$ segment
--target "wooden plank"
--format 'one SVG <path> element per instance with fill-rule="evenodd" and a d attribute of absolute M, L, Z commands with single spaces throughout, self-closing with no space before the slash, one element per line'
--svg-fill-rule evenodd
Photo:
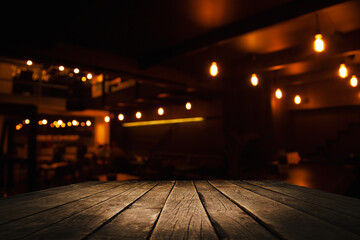
<path fill-rule="evenodd" d="M 308 214 L 321 219 L 344 229 L 359 235 L 360 239 L 360 220 L 356 218 L 347 215 L 330 209 L 319 206 L 315 206 L 311 203 L 300 200 L 291 196 L 285 195 L 279 192 L 274 191 L 255 185 L 251 184 L 246 181 L 229 181 L 235 184 L 249 190 L 266 197 L 282 203 L 289 206 L 304 212 Z"/>
<path fill-rule="evenodd" d="M 52 225 L 26 237 L 25 239 L 82 239 L 87 236 L 95 230 L 101 227 L 110 221 L 128 206 L 154 187 L 159 182 L 145 182 L 137 187 L 133 187 L 126 191 L 108 200 L 102 202 L 94 206 Z"/>
<path fill-rule="evenodd" d="M 109 189 L 106 191 L 97 193 L 92 195 L 70 203 L 53 208 L 49 210 L 20 219 L 16 221 L 13 221 L 7 224 L 0 225 L 0 239 L 5 239 L 9 240 L 22 238 L 27 236 L 44 228 L 61 221 L 71 216 L 79 213 L 91 207 L 101 203 L 101 202 L 106 201 L 132 188 L 137 187 L 143 184 L 139 182 L 128 182 L 121 184 L 117 187 Z"/>
<path fill-rule="evenodd" d="M 243 209 L 261 222 L 269 229 L 283 239 L 309 239 L 359 239 L 359 236 L 350 232 L 344 230 L 334 225 L 328 223 L 298 210 L 243 188 L 226 181 L 210 181 L 211 184 L 220 191 L 231 199 Z"/>
<path fill-rule="evenodd" d="M 102 184 L 78 189 L 68 192 L 61 193 L 53 196 L 52 195 L 44 197 L 39 199 L 35 199 L 11 205 L 7 205 L 6 201 L 1 203 L 0 212 L 0 224 L 2 224 L 18 219 L 50 209 L 70 202 L 75 201 L 99 192 L 105 191 L 112 188 L 119 186 L 122 182 L 110 182 Z"/>
<path fill-rule="evenodd" d="M 297 198 L 315 205 L 334 210 L 345 214 L 353 217 L 360 218 L 360 200 L 348 197 L 330 193 L 317 190 L 294 185 L 281 182 L 277 181 L 264 181 L 266 182 L 258 181 L 249 181 L 249 183 L 256 184 L 262 187 L 275 191 Z"/>
<path fill-rule="evenodd" d="M 170 193 L 174 185 L 175 181 L 164 181 L 151 190 L 116 217 L 100 229 L 92 234 L 87 238 L 91 239 L 147 239 L 164 205 L 166 200 Z"/>
<path fill-rule="evenodd" d="M 80 188 L 101 184 L 106 182 L 94 181 L 88 181 L 86 182 L 85 182 L 63 186 L 46 189 L 17 195 L 10 196 L 5 198 L 0 198 L 0 204 L 2 204 L 2 201 L 6 201 L 6 205 L 8 206 L 14 204 L 16 204 L 30 200 L 37 199 L 48 196 L 75 190 L 79 188 Z"/>
<path fill-rule="evenodd" d="M 172 191 L 165 204 L 162 212 L 154 229 L 150 239 L 156 240 L 157 239 L 218 239 L 218 238 L 204 209 L 197 193 L 193 181 L 177 181 Z"/>
<path fill-rule="evenodd" d="M 269 239 L 279 239 L 257 222 L 250 216 L 218 191 L 206 181 L 195 181 L 195 185 L 201 200 L 207 212 L 221 239 Z"/>

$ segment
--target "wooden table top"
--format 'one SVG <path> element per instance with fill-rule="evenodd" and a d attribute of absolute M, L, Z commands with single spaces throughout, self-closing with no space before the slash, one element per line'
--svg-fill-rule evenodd
<path fill-rule="evenodd" d="M 87 182 L 15 196 L 0 200 L 0 239 L 164 239 L 317 239 L 360 239 L 360 200 L 275 181 L 126 181 L 122 182 Z"/>

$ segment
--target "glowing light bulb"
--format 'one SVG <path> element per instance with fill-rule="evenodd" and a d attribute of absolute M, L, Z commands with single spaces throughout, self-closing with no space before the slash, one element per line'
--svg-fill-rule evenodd
<path fill-rule="evenodd" d="M 58 70 L 59 68 L 59 71 L 64 71 L 65 69 L 65 67 L 63 66 L 59 66 Z"/>
<path fill-rule="evenodd" d="M 78 126 L 79 124 L 80 123 L 76 120 L 72 120 L 72 125 L 74 126 Z"/>
<path fill-rule="evenodd" d="M 72 122 L 68 121 L 70 122 L 67 122 L 67 126 L 70 127 L 72 126 Z"/>
<path fill-rule="evenodd" d="M 316 34 L 315 37 L 314 46 L 314 50 L 317 52 L 323 52 L 325 48 L 325 45 L 321 34 Z"/>
<path fill-rule="evenodd" d="M 259 82 L 257 75 L 254 73 L 253 75 L 252 73 L 251 82 L 253 86 L 257 86 Z"/>
<path fill-rule="evenodd" d="M 300 104 L 301 103 L 301 99 L 300 95 L 296 95 L 294 99 L 295 104 Z"/>
<path fill-rule="evenodd" d="M 104 121 L 108 123 L 109 121 L 110 123 L 110 117 L 109 116 L 105 116 Z"/>
<path fill-rule="evenodd" d="M 339 68 L 339 76 L 342 78 L 346 78 L 348 75 L 348 71 L 345 64 L 343 63 L 342 63 Z"/>
<path fill-rule="evenodd" d="M 124 115 L 123 114 L 119 114 L 118 117 L 119 120 L 122 121 L 124 120 Z"/>
<path fill-rule="evenodd" d="M 58 120 L 57 123 L 57 124 L 61 126 L 63 123 L 63 121 L 62 120 Z"/>
<path fill-rule="evenodd" d="M 77 68 L 75 68 L 74 71 L 75 74 L 77 74 L 81 71 Z"/>
<path fill-rule="evenodd" d="M 86 77 L 88 78 L 86 79 L 90 79 L 89 80 L 93 78 L 91 77 L 93 77 L 91 73 L 88 73 Z"/>
<path fill-rule="evenodd" d="M 26 64 L 29 66 L 30 66 L 34 63 L 30 60 L 27 60 Z"/>
<path fill-rule="evenodd" d="M 140 111 L 139 110 L 136 114 L 136 118 L 139 119 L 143 116 L 142 115 Z"/>
<path fill-rule="evenodd" d="M 352 87 L 356 87 L 358 84 L 358 80 L 356 76 L 354 74 L 350 80 L 350 84 Z"/>
<path fill-rule="evenodd" d="M 279 88 L 275 91 L 275 95 L 277 99 L 281 99 L 282 97 L 282 92 L 280 88 Z"/>
<path fill-rule="evenodd" d="M 81 126 L 84 127 L 86 125 L 85 122 L 81 122 Z"/>
<path fill-rule="evenodd" d="M 84 76 L 81 78 L 82 82 L 86 82 L 87 78 Z"/>
<path fill-rule="evenodd" d="M 40 122 L 42 122 L 42 125 L 46 125 L 48 121 L 45 119 L 44 119 Z"/>
<path fill-rule="evenodd" d="M 185 106 L 187 110 L 190 110 L 192 107 L 191 103 L 189 102 L 187 102 Z"/>
<path fill-rule="evenodd" d="M 158 110 L 158 115 L 160 115 L 160 116 L 164 114 L 164 110 L 161 106 Z"/>
<path fill-rule="evenodd" d="M 209 72 L 210 72 L 210 75 L 214 77 L 218 75 L 218 67 L 216 62 L 212 62 L 212 64 L 211 64 Z"/>
<path fill-rule="evenodd" d="M 29 119 L 25 119 L 24 122 L 26 124 L 30 124 L 30 120 Z"/>
<path fill-rule="evenodd" d="M 86 126 L 91 126 L 91 124 L 92 124 L 90 120 L 87 120 L 86 122 Z"/>

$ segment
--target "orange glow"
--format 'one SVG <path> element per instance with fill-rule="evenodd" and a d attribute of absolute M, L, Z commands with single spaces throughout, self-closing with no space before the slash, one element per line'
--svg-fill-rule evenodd
<path fill-rule="evenodd" d="M 30 120 L 29 119 L 25 119 L 24 122 L 24 124 L 30 124 Z"/>
<path fill-rule="evenodd" d="M 38 122 L 38 125 L 42 125 L 42 121 L 40 119 Z"/>
<path fill-rule="evenodd" d="M 160 115 L 160 116 L 164 114 L 164 110 L 161 106 L 158 110 L 158 115 Z"/>
<path fill-rule="evenodd" d="M 352 87 L 356 87 L 358 84 L 358 80 L 356 76 L 354 74 L 350 80 L 350 84 Z"/>
<path fill-rule="evenodd" d="M 140 111 L 139 110 L 136 114 L 136 118 L 139 119 L 143 116 L 142 115 Z"/>
<path fill-rule="evenodd" d="M 283 95 L 281 89 L 279 88 L 275 91 L 275 95 L 277 99 L 281 99 Z"/>
<path fill-rule="evenodd" d="M 314 50 L 317 52 L 323 52 L 325 48 L 325 45 L 321 34 L 316 34 L 315 37 L 314 46 Z"/>
<path fill-rule="evenodd" d="M 65 69 L 65 67 L 63 66 L 59 66 L 59 71 L 64 71 Z"/>
<path fill-rule="evenodd" d="M 72 122 L 68 121 L 70 122 L 67 122 L 67 126 L 70 127 L 72 126 Z"/>
<path fill-rule="evenodd" d="M 86 79 L 90 79 L 89 80 L 93 78 L 91 77 L 93 77 L 91 73 L 88 73 L 86 77 L 88 78 Z"/>
<path fill-rule="evenodd" d="M 30 66 L 34 63 L 30 60 L 27 60 L 26 64 L 29 66 Z"/>
<path fill-rule="evenodd" d="M 66 126 L 67 125 L 63 122 L 61 125 L 62 128 L 65 128 Z"/>
<path fill-rule="evenodd" d="M 110 116 L 105 116 L 104 121 L 108 123 L 109 121 L 110 123 Z"/>
<path fill-rule="evenodd" d="M 146 126 L 153 125 L 172 124 L 179 123 L 198 122 L 204 121 L 204 118 L 202 117 L 196 117 L 192 118 L 188 118 L 174 119 L 160 120 L 146 121 L 136 122 L 132 122 L 124 123 L 123 126 L 126 127 Z"/>
<path fill-rule="evenodd" d="M 86 122 L 86 126 L 91 126 L 91 124 L 92 124 L 90 120 L 87 120 Z"/>
<path fill-rule="evenodd" d="M 46 125 L 47 124 L 47 120 L 45 119 L 43 119 L 42 122 L 43 125 Z"/>
<path fill-rule="evenodd" d="M 86 125 L 85 122 L 81 122 L 81 126 L 84 127 Z"/>
<path fill-rule="evenodd" d="M 79 124 L 79 122 L 75 120 L 72 120 L 72 125 L 74 126 L 78 126 Z"/>
<path fill-rule="evenodd" d="M 190 110 L 192 107 L 191 103 L 189 102 L 187 102 L 185 106 L 187 110 Z"/>
<path fill-rule="evenodd" d="M 253 86 L 257 86 L 259 82 L 257 75 L 254 73 L 253 75 L 252 73 L 251 82 Z"/>
<path fill-rule="evenodd" d="M 345 64 L 341 64 L 339 68 L 339 76 L 342 78 L 346 78 L 348 75 L 348 71 Z"/>
<path fill-rule="evenodd" d="M 21 123 L 16 125 L 16 130 L 20 130 L 23 126 Z"/>
<path fill-rule="evenodd" d="M 210 72 L 210 75 L 214 77 L 218 75 L 218 67 L 216 62 L 212 62 L 212 64 L 211 64 L 209 72 Z"/>
<path fill-rule="evenodd" d="M 124 115 L 123 114 L 119 114 L 118 117 L 119 120 L 122 121 L 124 120 Z"/>
<path fill-rule="evenodd" d="M 75 68 L 74 71 L 75 74 L 77 74 L 81 71 L 77 68 Z"/>
<path fill-rule="evenodd" d="M 58 120 L 57 123 L 58 125 L 62 125 L 63 123 L 63 121 L 62 120 Z"/>
<path fill-rule="evenodd" d="M 86 82 L 87 78 L 84 76 L 81 78 L 82 82 Z"/>
<path fill-rule="evenodd" d="M 302 100 L 300 96 L 301 95 L 296 95 L 294 99 L 295 104 L 300 104 Z"/>

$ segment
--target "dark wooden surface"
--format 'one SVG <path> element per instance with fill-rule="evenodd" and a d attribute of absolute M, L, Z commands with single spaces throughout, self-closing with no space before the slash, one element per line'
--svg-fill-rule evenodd
<path fill-rule="evenodd" d="M 342 239 L 360 239 L 360 200 L 275 181 L 138 181 L 116 182 L 88 182 L 0 199 L 0 239 L 164 239 Z"/>

